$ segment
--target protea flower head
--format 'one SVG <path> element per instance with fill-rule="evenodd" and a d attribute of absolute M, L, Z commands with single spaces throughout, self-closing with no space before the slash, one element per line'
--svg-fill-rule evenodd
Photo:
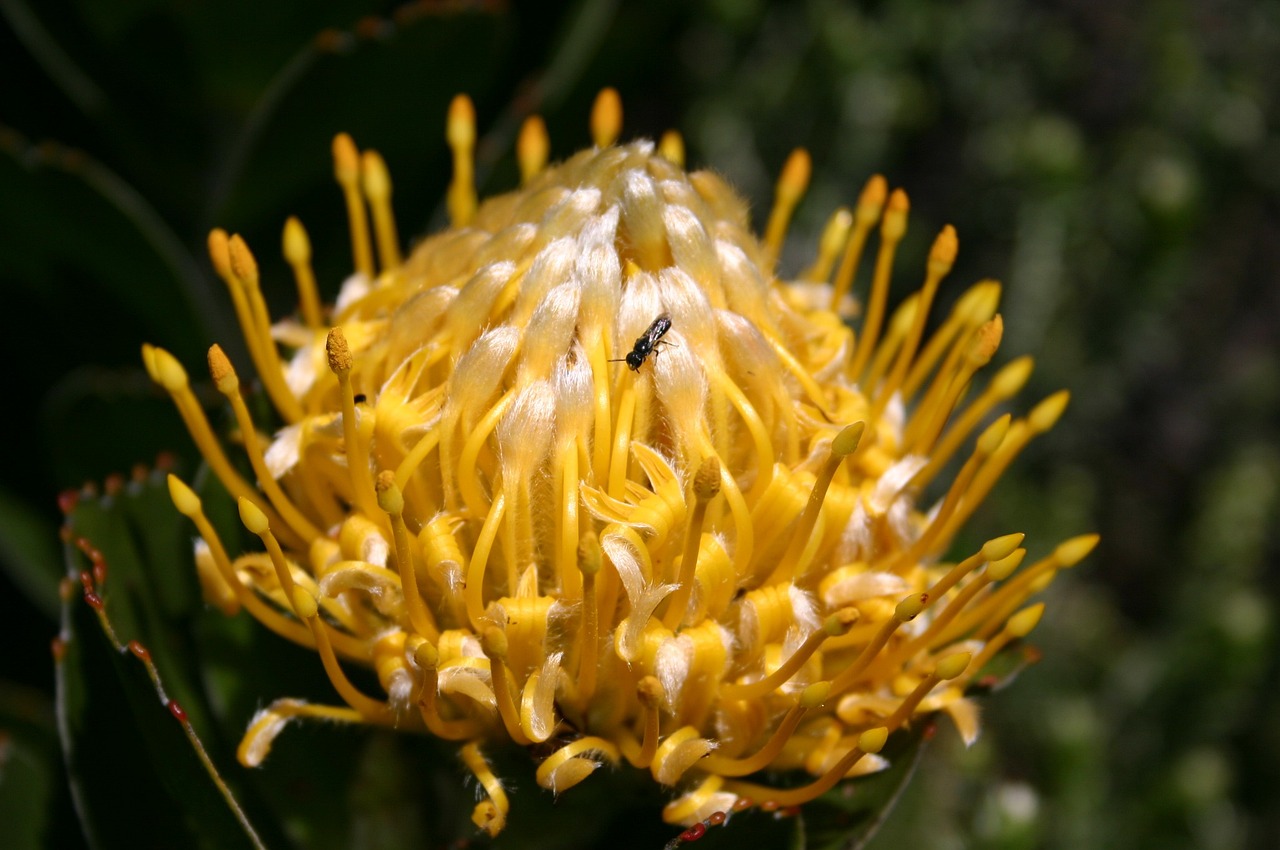
<path fill-rule="evenodd" d="M 281 637 L 314 649 L 335 688 L 332 706 L 282 697 L 253 717 L 238 751 L 242 764 L 258 765 L 289 721 L 306 718 L 386 726 L 454 741 L 485 792 L 472 817 L 490 835 L 503 829 L 511 803 L 484 750 L 507 742 L 529 748 L 541 786 L 561 794 L 603 767 L 646 772 L 672 793 L 665 820 L 694 828 L 750 804 L 802 805 L 847 777 L 880 769 L 885 738 L 923 713 L 946 711 L 971 741 L 979 723 L 966 691 L 997 651 L 1034 628 L 1043 607 L 1027 601 L 1095 545 L 1094 535 L 1069 540 L 1027 567 L 1022 533 L 999 536 L 953 562 L 940 560 L 1011 461 L 1062 414 L 1068 394 L 1053 394 L 1020 417 L 994 413 L 1025 384 L 1033 364 L 1025 356 L 978 380 L 1002 338 L 996 282 L 974 284 L 930 336 L 924 333 L 931 304 L 958 251 L 954 229 L 944 227 L 929 253 L 920 290 L 888 314 L 886 297 L 896 249 L 907 225 L 908 197 L 873 176 L 854 208 L 836 211 L 801 282 L 779 280 L 775 265 L 791 214 L 809 179 L 809 158 L 800 150 L 785 165 L 763 239 L 750 232 L 746 205 L 714 172 L 685 172 L 680 137 L 616 144 L 622 112 L 615 92 L 605 91 L 591 119 L 595 146 L 549 168 L 545 128 L 532 118 L 517 144 L 524 186 L 478 205 L 471 178 L 475 125 L 470 101 L 456 98 L 447 120 L 456 173 L 447 200 L 453 224 L 401 258 L 383 160 L 342 134 L 333 142 L 336 173 L 348 206 L 355 270 L 328 311 L 317 300 L 306 232 L 291 218 L 283 245 L 301 292 L 299 317 L 270 323 L 253 255 L 240 237 L 211 233 L 210 257 L 229 288 L 256 372 L 284 424 L 270 438 L 258 432 L 229 359 L 216 344 L 208 353 L 211 378 L 231 406 L 256 485 L 238 473 L 191 392 L 183 367 L 162 348 L 144 347 L 147 370 L 170 393 L 211 469 L 234 496 L 262 551 L 228 554 L 189 486 L 171 476 L 172 500 L 200 531 L 195 557 L 207 598 L 230 614 L 242 608 Z M 850 290 L 864 246 L 878 223 L 879 245 L 856 331 Z M 382 691 L 365 694 L 346 677 L 345 664 L 372 667 Z M 751 778 L 764 770 L 811 775 L 782 789 Z"/>

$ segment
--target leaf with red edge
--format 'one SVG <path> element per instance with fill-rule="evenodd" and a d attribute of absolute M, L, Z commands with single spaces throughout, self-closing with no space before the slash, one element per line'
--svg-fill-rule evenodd
<path fill-rule="evenodd" d="M 159 628 L 155 596 L 138 553 L 147 550 L 133 538 L 140 533 L 121 501 L 130 497 L 118 492 L 109 498 L 80 500 L 69 518 L 70 538 L 65 550 L 68 575 L 62 587 L 62 628 L 56 647 L 57 721 L 73 797 L 87 837 L 93 847 L 147 846 L 186 846 L 215 848 L 264 847 L 210 765 L 204 762 L 194 729 L 195 717 L 209 714 L 192 668 L 182 666 L 185 653 L 170 639 L 173 627 Z M 161 656 L 174 674 L 157 672 Z M 169 521 L 157 513 L 151 522 Z M 272 835 L 273 843 L 283 842 L 282 836 Z"/>

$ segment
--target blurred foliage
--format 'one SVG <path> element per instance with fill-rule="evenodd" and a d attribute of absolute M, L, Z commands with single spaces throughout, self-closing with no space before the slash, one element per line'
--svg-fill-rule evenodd
<path fill-rule="evenodd" d="M 750 198 L 760 219 L 779 163 L 798 144 L 814 152 L 815 182 L 800 209 L 783 268 L 801 268 L 826 217 L 878 170 L 912 194 L 913 218 L 895 286 L 905 294 L 932 236 L 945 220 L 956 224 L 963 244 L 949 296 L 984 275 L 1005 281 L 1005 359 L 1029 351 L 1039 363 L 1028 400 L 1066 385 L 1075 391 L 1067 419 L 1012 470 L 981 515 L 975 538 L 1021 529 L 1041 552 L 1071 533 L 1101 531 L 1103 548 L 1058 584 L 1037 637 L 1046 659 L 985 705 L 989 723 L 979 744 L 965 752 L 945 727 L 873 847 L 1268 847 L 1280 831 L 1280 664 L 1277 644 L 1280 460 L 1280 3 L 1212 2 L 871 2 L 735 0 L 545 3 L 228 2 L 0 0 L 0 290 L 21 363 L 9 372 L 11 448 L 0 471 L 0 552 L 5 656 L 0 676 L 0 827 L 21 846 L 74 846 L 78 839 L 54 731 L 48 640 L 57 632 L 56 491 L 153 459 L 160 448 L 191 454 L 177 417 L 141 373 L 137 346 L 151 340 L 196 365 L 210 340 L 236 345 L 229 310 L 203 258 L 203 235 L 215 224 L 242 232 L 257 249 L 276 314 L 291 305 L 290 277 L 273 252 L 286 214 L 300 213 L 312 234 L 323 291 L 332 296 L 349 262 L 340 198 L 331 183 L 328 141 L 338 129 L 383 152 L 393 171 L 402 232 L 420 234 L 439 226 L 449 160 L 442 140 L 444 107 L 457 90 L 475 96 L 483 132 L 481 190 L 495 193 L 516 182 L 509 143 L 524 113 L 543 112 L 559 155 L 587 143 L 586 117 L 596 90 L 614 84 L 623 94 L 630 136 L 683 128 L 692 163 L 720 169 Z M 348 746 L 349 734 L 326 728 L 280 746 Z M 237 718 L 275 689 L 243 683 Z M 205 676 L 230 676 L 231 657 L 199 659 Z M 415 750 L 401 754 L 402 790 L 413 787 Z M 396 846 L 373 821 L 362 846 Z"/>

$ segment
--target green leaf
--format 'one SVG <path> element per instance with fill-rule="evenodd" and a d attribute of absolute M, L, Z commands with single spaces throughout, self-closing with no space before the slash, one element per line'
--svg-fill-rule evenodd
<path fill-rule="evenodd" d="M 94 847 L 146 846 L 253 847 L 215 791 L 179 725 L 158 698 L 138 659 L 121 655 L 105 636 L 92 610 L 77 594 L 67 601 L 64 622 L 65 652 L 57 668 L 59 722 L 72 788 L 87 836 Z"/>
<path fill-rule="evenodd" d="M 191 567 L 191 534 L 187 522 L 173 506 L 167 489 L 157 473 L 143 481 L 132 481 L 126 487 L 120 502 L 133 535 L 143 573 L 154 590 L 159 612 L 171 620 L 183 620 L 202 607 L 195 571 Z"/>
<path fill-rule="evenodd" d="M 216 770 L 201 758 L 205 747 L 195 730 L 210 741 L 220 741 L 207 720 L 209 712 L 189 658 L 189 635 L 156 611 L 161 592 L 151 582 L 152 571 L 140 554 L 165 555 L 164 540 L 176 541 L 180 537 L 138 527 L 139 521 L 172 522 L 144 491 L 157 488 L 157 475 L 103 499 L 83 499 L 68 518 L 73 540 L 66 548 L 68 577 L 74 582 L 64 600 L 60 658 L 56 670 L 58 723 L 74 796 L 87 836 L 93 846 L 185 846 L 224 848 L 264 846 L 243 819 Z M 101 584 L 92 578 L 89 560 L 78 547 L 99 552 L 108 570 Z M 189 569 L 175 551 L 166 553 L 168 568 Z M 172 710 L 171 699 L 181 705 L 191 725 L 190 733 Z M 273 833 L 273 844 L 284 842 Z"/>
<path fill-rule="evenodd" d="M 190 618 L 197 615 L 203 607 L 196 590 L 188 535 L 182 531 L 186 521 L 161 494 L 167 491 L 161 472 L 151 472 L 144 480 L 134 481 L 102 498 L 81 500 L 67 520 L 72 532 L 102 554 L 107 577 L 100 591 L 112 623 L 122 643 L 137 639 L 146 646 L 171 696 L 184 706 L 198 729 L 211 727 L 204 695 L 197 681 L 199 667 L 189 630 Z M 73 578 L 87 565 L 67 564 Z"/>
<path fill-rule="evenodd" d="M 5 824 L 5 846 L 11 850 L 48 846 L 60 765 L 52 706 L 46 695 L 10 683 L 0 682 L 0 824 Z"/>

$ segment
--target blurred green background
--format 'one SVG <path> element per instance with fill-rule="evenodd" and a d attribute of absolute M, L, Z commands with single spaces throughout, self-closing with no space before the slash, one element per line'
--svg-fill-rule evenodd
<path fill-rule="evenodd" d="M 962 253 L 942 303 L 982 276 L 1005 281 L 1003 361 L 1031 352 L 1039 365 L 1022 404 L 1069 386 L 1074 402 L 1057 430 L 1033 446 L 980 514 L 974 537 L 1025 530 L 1034 556 L 1064 537 L 1096 529 L 1104 538 L 1098 553 L 1057 582 L 1036 640 L 1046 658 L 985 705 L 985 736 L 967 752 L 945 726 L 873 848 L 1273 848 L 1280 835 L 1280 660 L 1277 646 L 1280 462 L 1280 3 L 1092 0 L 854 3 L 715 0 L 563 3 L 176 2 L 172 0 L 0 0 L 0 285 L 8 342 L 6 448 L 0 468 L 0 726 L 0 830 L 36 847 L 79 843 L 53 734 L 50 641 L 57 631 L 57 492 L 153 460 L 160 449 L 192 454 L 177 417 L 140 370 L 141 341 L 167 346 L 197 375 L 210 340 L 235 348 L 230 309 L 204 260 L 203 237 L 216 224 L 241 232 L 256 249 L 276 316 L 292 307 L 291 279 L 277 251 L 284 217 L 299 213 L 311 232 L 324 294 L 331 298 L 349 262 L 341 198 L 332 183 L 328 141 L 341 129 L 387 157 L 403 236 L 440 228 L 448 164 L 442 117 L 453 93 L 470 92 L 480 117 L 482 195 L 516 184 L 510 141 L 527 111 L 545 114 L 558 157 L 589 143 L 586 116 L 600 86 L 622 91 L 626 137 L 683 129 L 691 164 L 721 171 L 749 198 L 761 225 L 778 167 L 795 145 L 813 152 L 815 181 L 798 212 L 783 271 L 804 267 L 826 217 L 877 171 L 911 194 L 913 219 L 894 285 L 899 298 L 918 285 L 929 240 L 946 221 L 958 227 Z"/>

